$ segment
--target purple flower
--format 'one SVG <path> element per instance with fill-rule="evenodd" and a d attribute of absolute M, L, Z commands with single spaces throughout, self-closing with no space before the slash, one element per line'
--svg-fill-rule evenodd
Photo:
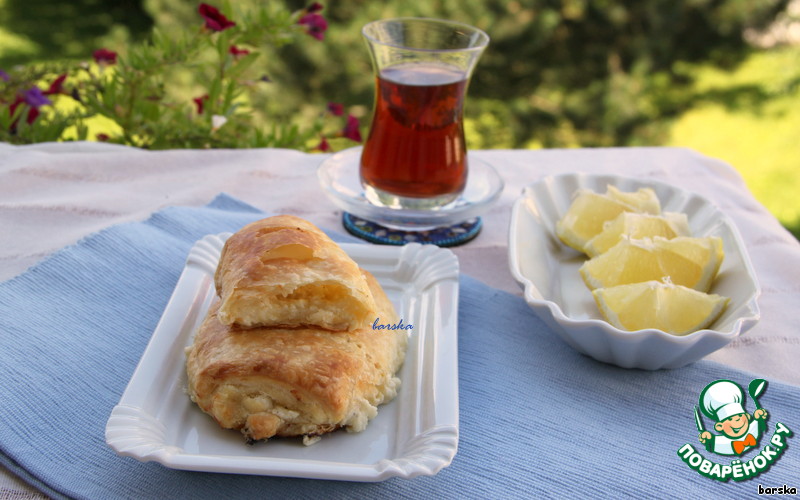
<path fill-rule="evenodd" d="M 32 87 L 32 88 L 24 92 L 23 97 L 24 102 L 33 108 L 37 109 L 42 106 L 52 104 L 52 102 L 43 94 L 42 90 L 37 87 Z"/>
<path fill-rule="evenodd" d="M 320 41 L 324 39 L 324 33 L 327 29 L 328 25 L 324 17 L 318 14 L 312 12 L 304 15 L 298 20 L 298 24 L 306 26 L 306 32 L 313 37 Z"/>
<path fill-rule="evenodd" d="M 39 115 L 38 105 L 34 106 L 28 102 L 29 97 L 37 101 L 37 93 L 34 89 L 38 90 L 38 97 L 39 105 L 48 104 L 50 101 L 42 94 L 40 89 L 35 87 L 21 95 L 17 95 L 14 101 L 9 107 L 10 116 L 14 115 L 17 109 L 21 104 L 25 103 L 29 105 L 26 121 L 28 124 L 32 124 L 36 120 Z M 10 129 L 12 132 L 17 130 L 18 118 L 11 124 Z"/>
<path fill-rule="evenodd" d="M 333 102 L 329 102 L 327 105 L 327 110 L 332 114 L 335 116 L 342 116 L 344 113 L 344 107 L 342 104 Z"/>
<path fill-rule="evenodd" d="M 18 95 L 9 107 L 10 116 L 14 116 L 17 109 L 23 103 L 29 107 L 25 121 L 29 124 L 33 124 L 40 114 L 39 107 L 47 105 L 51 105 L 52 101 L 46 96 L 51 95 L 65 93 L 62 87 L 63 82 L 66 78 L 66 73 L 58 76 L 46 91 L 42 91 L 39 87 L 35 86 Z M 17 129 L 18 119 L 11 124 L 10 128 L 13 132 Z"/>
<path fill-rule="evenodd" d="M 352 115 L 348 115 L 346 124 L 341 133 L 342 136 L 352 140 L 356 142 L 362 142 L 362 137 L 359 128 L 359 119 Z"/>
<path fill-rule="evenodd" d="M 228 28 L 235 26 L 235 22 L 231 21 L 215 7 L 204 3 L 201 3 L 198 9 L 198 13 L 205 19 L 205 27 L 214 31 L 222 31 Z"/>
<path fill-rule="evenodd" d="M 10 76 L 4 70 L 0 69 L 0 80 L 7 81 L 5 82 L 10 81 Z"/>

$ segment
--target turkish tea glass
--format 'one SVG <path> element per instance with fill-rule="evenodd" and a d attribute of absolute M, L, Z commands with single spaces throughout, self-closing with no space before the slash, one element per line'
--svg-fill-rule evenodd
<path fill-rule="evenodd" d="M 376 90 L 371 128 L 360 158 L 360 179 L 367 199 L 373 204 L 401 209 L 426 210 L 439 209 L 455 201 L 465 188 L 468 172 L 468 164 L 463 122 L 464 101 L 473 69 L 489 41 L 489 37 L 477 28 L 451 21 L 420 18 L 399 18 L 371 22 L 363 27 L 362 34 L 368 47 L 376 80 Z"/>

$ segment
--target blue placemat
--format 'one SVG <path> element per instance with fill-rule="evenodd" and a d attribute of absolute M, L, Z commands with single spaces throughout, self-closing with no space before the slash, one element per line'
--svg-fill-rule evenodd
<path fill-rule="evenodd" d="M 108 415 L 121 396 L 176 283 L 190 246 L 204 234 L 235 230 L 265 214 L 223 194 L 205 208 L 166 208 L 143 222 L 123 224 L 85 238 L 14 279 L 0 284 L 0 462 L 52 497 L 103 498 L 241 498 L 257 497 L 332 498 L 494 498 L 539 496 L 728 498 L 757 495 L 758 485 L 800 487 L 800 437 L 788 438 L 788 448 L 753 480 L 720 482 L 701 475 L 682 460 L 677 451 L 688 443 L 710 461 L 731 464 L 731 459 L 707 453 L 697 440 L 693 409 L 704 386 L 717 379 L 729 379 L 745 386 L 755 376 L 706 361 L 675 371 L 647 372 L 615 368 L 578 355 L 537 319 L 522 299 L 463 276 L 459 317 L 460 448 L 452 464 L 435 476 L 378 483 L 354 483 L 178 471 L 116 455 L 103 441 Z M 765 446 L 780 421 L 792 430 L 800 429 L 800 388 L 772 382 L 759 401 L 770 413 L 767 433 L 759 445 Z M 742 462 L 752 462 L 758 450 L 741 457 Z"/>

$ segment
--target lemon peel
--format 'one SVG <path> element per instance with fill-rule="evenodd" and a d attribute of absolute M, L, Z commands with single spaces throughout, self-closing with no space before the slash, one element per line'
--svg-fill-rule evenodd
<path fill-rule="evenodd" d="M 718 319 L 729 303 L 730 299 L 716 294 L 705 293 L 666 281 L 651 280 L 643 282 L 596 289 L 592 293 L 598 308 L 607 322 L 620 329 L 630 331 L 652 328 L 676 335 L 685 335 L 709 327 Z"/>
<path fill-rule="evenodd" d="M 584 262 L 579 271 L 583 280 L 590 290 L 653 280 L 660 281 L 667 276 L 675 284 L 685 286 L 703 292 L 708 291 L 719 270 L 724 254 L 722 240 L 718 237 L 679 237 L 668 239 L 661 237 L 634 239 L 624 237 L 616 245 L 607 251 Z"/>
<path fill-rule="evenodd" d="M 583 250 L 590 257 L 594 257 L 603 253 L 613 247 L 624 237 L 637 239 L 660 236 L 669 239 L 679 236 L 691 236 L 686 213 L 666 212 L 661 215 L 656 215 L 644 213 L 623 212 L 614 219 L 605 223 L 603 231 L 595 236 L 586 243 Z"/>
<path fill-rule="evenodd" d="M 605 222 L 615 219 L 622 212 L 644 212 L 656 214 L 660 213 L 660 203 L 654 191 L 650 188 L 643 188 L 631 193 L 623 192 L 613 186 L 609 185 L 605 194 L 600 194 L 587 189 L 578 190 L 576 195 L 566 213 L 557 221 L 555 229 L 559 239 L 567 245 L 579 251 L 583 252 L 588 241 L 603 231 Z"/>

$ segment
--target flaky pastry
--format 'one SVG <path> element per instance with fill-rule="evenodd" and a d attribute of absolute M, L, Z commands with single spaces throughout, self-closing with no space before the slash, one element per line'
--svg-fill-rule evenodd
<path fill-rule="evenodd" d="M 229 238 L 223 248 L 215 277 L 216 288 L 221 301 L 217 318 L 224 324 L 245 327 L 289 327 L 316 326 L 332 330 L 352 330 L 362 326 L 376 317 L 375 301 L 357 265 L 344 251 L 323 232 L 309 222 L 294 216 L 282 215 L 267 218 L 247 225 Z"/>
<path fill-rule="evenodd" d="M 335 332 L 318 328 L 244 328 L 223 324 L 219 319 L 219 303 L 214 303 L 187 352 L 188 391 L 193 401 L 209 414 L 224 428 L 239 429 L 248 441 L 264 440 L 274 436 L 303 436 L 307 439 L 341 428 L 360 432 L 377 413 L 377 406 L 394 398 L 399 386 L 399 380 L 395 375 L 405 356 L 407 332 L 400 330 L 374 330 L 368 325 L 349 332 Z M 391 303 L 375 278 L 364 270 L 364 277 L 377 304 L 377 317 L 396 323 L 397 316 Z"/>

